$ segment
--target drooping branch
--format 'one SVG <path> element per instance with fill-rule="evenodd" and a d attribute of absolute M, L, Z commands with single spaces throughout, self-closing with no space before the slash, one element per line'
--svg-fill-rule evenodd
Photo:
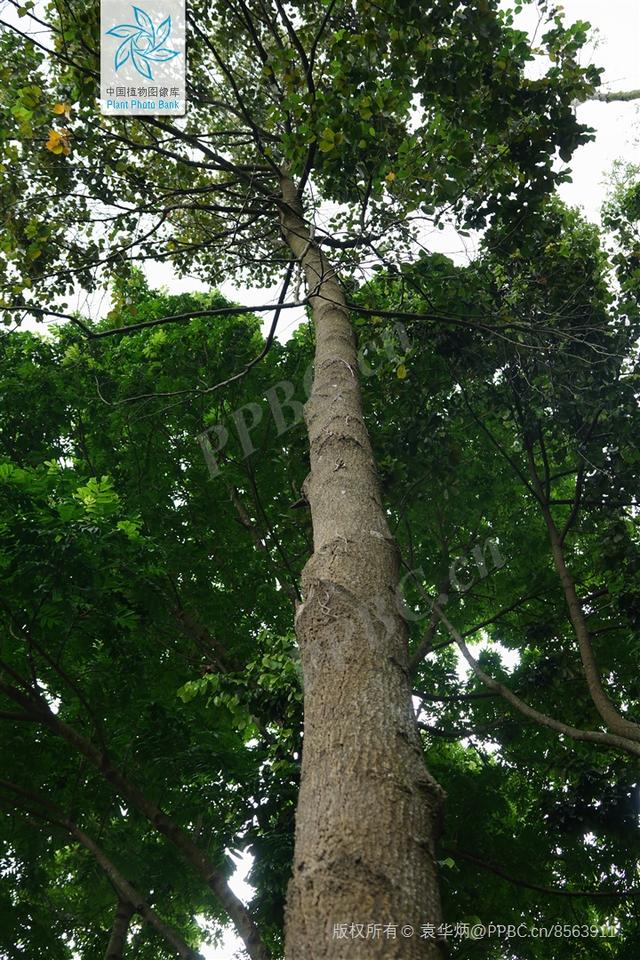
<path fill-rule="evenodd" d="M 185 313 L 168 316 L 117 327 L 99 330 L 94 330 L 74 315 L 30 304 L 3 305 L 0 309 L 15 312 L 31 313 L 37 316 L 68 320 L 78 326 L 88 339 L 96 340 L 136 333 L 144 329 L 184 322 L 201 317 L 233 316 L 274 311 L 279 315 L 284 309 L 301 308 L 306 307 L 306 299 L 289 303 L 281 302 L 251 306 L 232 306 L 190 311 Z"/>
<path fill-rule="evenodd" d="M 491 690 L 501 695 L 518 712 L 541 725 L 577 741 L 592 742 L 619 749 L 636 756 L 640 756 L 640 745 L 625 737 L 599 731 L 585 730 L 561 722 L 529 706 L 507 687 L 487 674 L 474 658 L 459 631 L 453 626 L 440 608 L 434 605 L 438 611 L 440 619 L 457 644 L 463 656 L 477 677 Z"/>
<path fill-rule="evenodd" d="M 261 939 L 250 913 L 241 901 L 232 891 L 223 875 L 193 841 L 188 833 L 177 824 L 114 765 L 107 753 L 96 748 L 93 743 L 53 713 L 44 700 L 37 700 L 9 684 L 0 676 L 0 691 L 60 737 L 85 757 L 115 790 L 141 813 L 152 825 L 176 847 L 214 893 L 232 920 L 252 960 L 269 960 L 269 954 Z"/>
<path fill-rule="evenodd" d="M 273 344 L 282 309 L 293 304 L 285 304 L 284 301 L 291 279 L 295 261 L 289 260 L 278 303 L 275 308 L 274 314 L 270 328 L 261 350 L 238 371 L 225 379 L 205 388 L 186 388 L 174 391 L 168 391 L 138 394 L 115 401 L 109 405 L 116 406 L 156 398 L 203 396 L 217 391 L 241 379 L 267 355 Z M 206 431 L 198 437 L 206 458 Z M 220 308 L 222 312 L 233 312 L 237 309 L 238 313 L 251 312 L 236 308 Z M 96 378 L 96 384 L 100 398 L 106 403 L 110 403 L 102 395 Z M 302 306 L 304 302 L 300 302 L 297 306 Z M 267 309 L 274 309 L 273 305 Z"/>

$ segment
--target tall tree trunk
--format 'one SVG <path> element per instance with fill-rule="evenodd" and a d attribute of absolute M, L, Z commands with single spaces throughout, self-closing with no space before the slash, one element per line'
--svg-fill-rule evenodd
<path fill-rule="evenodd" d="M 316 345 L 314 383 L 305 411 L 312 469 L 305 485 L 313 522 L 314 551 L 302 574 L 303 600 L 295 619 L 303 673 L 305 718 L 301 782 L 297 811 L 294 864 L 286 901 L 286 960 L 393 958 L 429 960 L 440 956 L 438 944 L 421 936 L 421 924 L 438 924 L 441 917 L 434 847 L 444 792 L 426 770 L 413 710 L 408 669 L 407 632 L 397 604 L 399 552 L 387 524 L 369 438 L 363 419 L 355 341 L 341 284 L 307 229 L 292 181 L 283 180 L 281 225 L 284 237 L 305 271 L 315 327 Z"/>
<path fill-rule="evenodd" d="M 129 927 L 130 922 L 134 912 L 134 906 L 124 899 L 119 899 L 104 960 L 123 960 Z"/>

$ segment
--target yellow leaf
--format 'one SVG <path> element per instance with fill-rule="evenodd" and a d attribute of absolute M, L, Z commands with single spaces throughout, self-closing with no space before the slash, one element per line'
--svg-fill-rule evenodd
<path fill-rule="evenodd" d="M 407 374 L 407 369 L 404 364 L 400 364 L 396 371 L 397 377 L 402 380 L 406 378 Z"/>
<path fill-rule="evenodd" d="M 59 133 L 53 129 L 49 131 L 49 135 L 45 145 L 48 150 L 55 153 L 61 153 L 62 149 L 60 142 L 61 138 Z"/>
<path fill-rule="evenodd" d="M 63 103 L 56 103 L 52 109 L 54 114 L 58 115 L 62 115 L 66 113 L 68 109 L 67 105 Z"/>
<path fill-rule="evenodd" d="M 388 184 L 392 184 L 397 178 L 397 176 L 395 172 L 391 171 L 386 175 L 385 179 Z"/>
<path fill-rule="evenodd" d="M 47 140 L 45 144 L 46 149 L 55 154 L 69 156 L 71 152 L 70 139 L 70 135 L 69 131 L 65 129 L 57 130 L 51 129 Z"/>

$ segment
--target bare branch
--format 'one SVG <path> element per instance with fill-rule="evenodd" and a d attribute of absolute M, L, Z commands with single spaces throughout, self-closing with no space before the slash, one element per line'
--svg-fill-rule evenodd
<path fill-rule="evenodd" d="M 578 898 L 614 898 L 622 900 L 635 898 L 639 895 L 640 890 L 615 891 L 611 890 L 573 890 L 543 886 L 529 881 L 514 877 L 498 865 L 485 861 L 476 856 L 458 848 L 452 848 L 444 847 L 444 851 L 454 857 L 459 857 L 492 873 L 511 884 L 552 896 L 560 896 Z"/>
<path fill-rule="evenodd" d="M 614 101 L 626 102 L 640 99 L 640 89 L 634 89 L 636 90 L 624 91 L 598 92 L 590 96 L 587 100 L 605 102 L 616 102 Z"/>

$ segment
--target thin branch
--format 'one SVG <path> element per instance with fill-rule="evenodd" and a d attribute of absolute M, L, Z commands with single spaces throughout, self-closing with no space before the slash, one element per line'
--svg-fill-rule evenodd
<path fill-rule="evenodd" d="M 640 99 L 640 89 L 634 89 L 636 90 L 625 91 L 599 92 L 593 94 L 587 99 L 593 101 L 608 102 L 606 103 L 617 101 L 626 102 Z"/>
<path fill-rule="evenodd" d="M 498 695 L 494 692 L 480 692 L 464 693 L 448 695 L 441 695 L 429 694 L 419 690 L 413 689 L 413 695 L 425 701 L 441 702 L 445 703 L 450 702 L 468 701 L 492 698 Z"/>
<path fill-rule="evenodd" d="M 99 394 L 102 400 L 112 406 L 118 406 L 143 400 L 181 396 L 201 396 L 209 394 L 241 379 L 266 356 L 272 346 L 281 312 L 286 306 L 293 306 L 283 302 L 290 283 L 295 261 L 291 260 L 288 265 L 278 303 L 275 307 L 275 311 L 271 326 L 261 351 L 239 371 L 224 380 L 205 388 L 187 388 L 175 391 L 170 391 L 139 394 L 111 403 L 104 398 L 98 389 Z M 206 440 L 206 430 L 197 438 L 202 445 Z M 275 305 L 270 305 L 269 309 L 273 310 Z M 250 312 L 243 309 L 237 312 Z M 227 312 L 226 308 L 222 309 Z"/>
<path fill-rule="evenodd" d="M 44 701 L 36 703 L 29 697 L 0 677 L 0 691 L 27 711 L 31 711 L 41 722 L 84 756 L 115 790 L 133 806 L 164 836 L 177 848 L 215 894 L 233 922 L 252 960 L 269 960 L 269 954 L 261 939 L 250 913 L 239 898 L 231 890 L 224 875 L 214 867 L 209 859 L 195 843 L 189 834 L 173 821 L 130 780 L 115 766 L 109 756 L 95 747 L 93 743 L 58 717 Z"/>
<path fill-rule="evenodd" d="M 2 306 L 0 310 L 18 311 L 69 320 L 81 329 L 88 339 L 96 340 L 118 335 L 130 335 L 142 330 L 162 325 L 188 321 L 198 317 L 221 316 L 233 316 L 277 310 L 281 311 L 287 309 L 304 307 L 307 303 L 306 299 L 294 302 L 269 304 L 251 306 L 233 306 L 190 311 L 185 313 L 158 318 L 133 324 L 96 331 L 82 322 L 77 316 L 33 305 L 23 304 Z"/>
<path fill-rule="evenodd" d="M 444 847 L 443 851 L 454 857 L 459 857 L 496 875 L 511 884 L 552 896 L 561 896 L 577 898 L 614 898 L 623 900 L 636 897 L 640 894 L 640 890 L 613 891 L 605 890 L 573 890 L 543 886 L 529 881 L 514 877 L 498 865 L 485 861 L 476 856 L 458 848 Z"/>
<path fill-rule="evenodd" d="M 624 737 L 597 731 L 583 730 L 561 722 L 529 706 L 503 684 L 486 674 L 470 652 L 462 636 L 450 622 L 441 609 L 434 604 L 434 609 L 438 610 L 441 621 L 454 639 L 465 659 L 473 671 L 488 688 L 498 693 L 517 711 L 541 725 L 578 741 L 593 742 L 620 749 L 629 754 L 640 756 L 640 745 Z"/>

